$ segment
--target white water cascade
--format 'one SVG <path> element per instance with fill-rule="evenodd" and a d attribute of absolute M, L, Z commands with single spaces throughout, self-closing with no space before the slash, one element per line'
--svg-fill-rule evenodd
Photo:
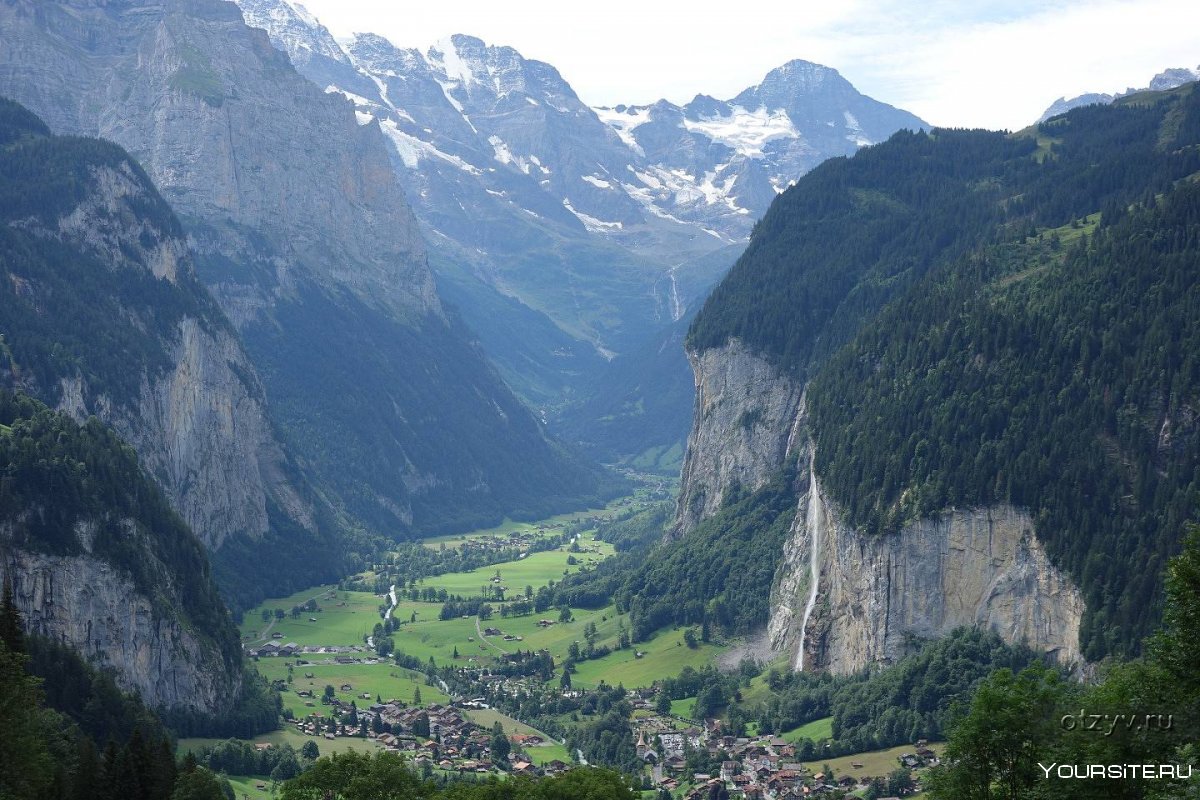
<path fill-rule="evenodd" d="M 672 321 L 676 322 L 682 318 L 685 310 L 681 301 L 677 285 L 676 272 L 678 265 L 670 267 L 669 276 L 671 284 L 671 309 Z"/>
<path fill-rule="evenodd" d="M 806 639 L 806 631 L 817 597 L 819 570 L 818 562 L 819 554 L 819 507 L 820 501 L 813 462 L 810 458 L 810 482 L 806 520 L 806 524 L 810 533 L 810 590 L 802 621 L 799 646 L 795 664 L 796 671 L 803 671 Z"/>

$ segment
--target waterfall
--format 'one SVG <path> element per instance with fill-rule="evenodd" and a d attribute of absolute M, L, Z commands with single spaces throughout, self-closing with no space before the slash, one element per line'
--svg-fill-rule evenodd
<path fill-rule="evenodd" d="M 810 457 L 810 482 L 806 523 L 810 533 L 810 591 L 802 621 L 799 646 L 795 667 L 797 671 L 803 671 L 805 651 L 806 629 L 817 598 L 819 570 L 818 562 L 819 538 L 819 508 L 820 500 L 813 461 Z"/>
<path fill-rule="evenodd" d="M 671 309 L 672 321 L 677 321 L 682 318 L 684 311 L 683 305 L 680 298 L 676 277 L 676 272 L 678 265 L 669 268 L 669 276 L 671 284 Z"/>

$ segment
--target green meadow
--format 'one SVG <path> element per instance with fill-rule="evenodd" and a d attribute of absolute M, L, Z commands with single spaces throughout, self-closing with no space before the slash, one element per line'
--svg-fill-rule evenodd
<path fill-rule="evenodd" d="M 793 743 L 797 743 L 804 739 L 810 739 L 816 743 L 824 739 L 832 739 L 832 730 L 833 716 L 812 721 L 782 734 L 782 738 Z"/>
<path fill-rule="evenodd" d="M 871 777 L 885 777 L 900 766 L 897 758 L 904 753 L 913 753 L 914 745 L 907 744 L 901 746 L 824 760 L 803 762 L 809 769 L 815 772 L 821 771 L 827 766 L 832 769 L 836 776 L 849 775 L 856 778 Z M 944 743 L 935 743 L 928 746 L 940 755 L 944 747 Z M 853 766 L 860 763 L 861 767 Z"/>
<path fill-rule="evenodd" d="M 361 645 L 365 635 L 370 633 L 375 623 L 381 621 L 379 606 L 388 602 L 386 598 L 365 592 L 346 592 L 337 590 L 336 586 L 322 586 L 308 589 L 285 598 L 269 599 L 259 606 L 245 613 L 240 629 L 243 641 L 251 644 L 273 641 L 280 643 L 294 642 L 301 645 Z M 310 599 L 316 599 L 321 611 L 304 612 L 294 620 L 290 614 L 291 607 L 305 604 Z M 265 623 L 261 616 L 263 610 L 270 612 L 280 608 L 288 615 L 282 620 L 275 620 L 274 616 Z M 274 633 L 281 633 L 282 637 L 275 639 L 271 638 Z"/>
<path fill-rule="evenodd" d="M 281 693 L 285 708 L 289 708 L 295 716 L 302 717 L 314 712 L 325 712 L 325 707 L 320 701 L 325 686 L 334 685 L 336 698 L 346 703 L 353 701 L 361 708 L 375 702 L 377 697 L 386 700 L 395 699 L 412 704 L 416 690 L 420 691 L 422 703 L 446 703 L 450 698 L 436 686 L 427 686 L 425 674 L 398 667 L 388 659 L 374 664 L 311 664 L 294 666 L 292 670 L 292 684 Z M 291 659 L 275 657 L 259 660 L 258 670 L 271 680 L 287 678 L 287 664 Z M 298 691 L 311 691 L 315 697 L 310 698 L 298 696 Z M 344 685 L 352 686 L 351 690 L 341 690 Z"/>
<path fill-rule="evenodd" d="M 590 559 L 597 562 L 612 555 L 614 551 L 612 545 L 595 540 L 590 533 L 581 535 L 579 542 L 581 548 L 597 552 L 568 553 L 566 546 L 550 551 L 531 553 L 520 559 L 479 568 L 468 572 L 449 573 L 417 581 L 417 587 L 432 587 L 436 589 L 445 589 L 449 594 L 470 597 L 482 596 L 481 587 L 493 585 L 492 579 L 499 572 L 502 585 L 507 587 L 506 598 L 517 599 L 523 595 L 526 586 L 539 587 L 562 578 L 565 573 L 577 572 L 585 567 Z M 576 561 L 575 565 L 568 564 L 568 559 L 573 556 Z"/>

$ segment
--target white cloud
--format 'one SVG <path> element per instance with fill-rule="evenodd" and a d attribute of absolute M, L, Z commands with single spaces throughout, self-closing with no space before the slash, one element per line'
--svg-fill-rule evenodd
<path fill-rule="evenodd" d="M 1040 0 L 927 0 L 919 5 L 908 0 L 765 3 L 751 5 L 610 0 L 589 7 L 546 0 L 460 0 L 454 3 L 380 3 L 376 0 L 307 0 L 308 7 L 338 35 L 362 29 L 384 34 L 398 45 L 424 47 L 452 33 L 471 33 L 491 43 L 506 44 L 557 67 L 585 102 L 596 105 L 651 102 L 663 96 L 680 103 L 700 92 L 726 98 L 759 81 L 767 71 L 791 59 L 802 58 L 836 67 L 864 93 L 914 112 L 939 125 L 1019 128 L 1029 123 L 1056 97 L 1092 91 L 1114 91 L 1145 83 L 1162 68 L 1200 64 L 1200 6 L 1192 0 Z"/>

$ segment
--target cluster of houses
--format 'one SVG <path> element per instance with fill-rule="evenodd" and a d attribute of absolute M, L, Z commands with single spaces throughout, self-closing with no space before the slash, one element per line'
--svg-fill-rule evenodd
<path fill-rule="evenodd" d="M 843 796 L 868 786 L 873 777 L 857 774 L 864 765 L 854 762 L 850 765 L 856 774 L 831 775 L 811 770 L 796 759 L 796 745 L 778 737 L 735 737 L 722 734 L 720 720 L 707 720 L 704 728 L 694 727 L 675 730 L 671 720 L 660 717 L 650 717 L 636 721 L 637 756 L 652 765 L 656 786 L 674 793 L 682 787 L 690 787 L 683 797 L 687 800 L 703 800 L 720 793 L 721 787 L 734 800 L 791 800 L 802 798 Z M 914 770 L 938 764 L 938 755 L 921 740 L 912 753 L 904 753 L 897 758 L 897 767 Z M 685 748 L 714 757 L 725 754 L 718 774 L 688 772 Z"/>
<path fill-rule="evenodd" d="M 525 551 L 549 530 L 562 528 L 562 524 L 538 525 L 536 531 L 530 530 L 522 530 L 510 532 L 507 536 L 500 535 L 486 536 L 465 540 L 458 546 L 462 552 L 495 552 L 515 548 Z"/>
<path fill-rule="evenodd" d="M 289 642 L 285 644 L 278 644 L 272 641 L 255 648 L 247 650 L 248 654 L 261 658 L 268 657 L 288 657 L 304 655 L 323 655 L 340 664 L 348 664 L 362 661 L 364 657 L 374 660 L 375 656 L 374 651 L 358 645 L 342 646 L 317 646 L 309 645 L 301 646 L 294 642 Z M 300 665 L 307 663 L 304 659 L 298 659 L 296 663 Z"/>
<path fill-rule="evenodd" d="M 385 749 L 404 754 L 415 769 L 427 768 L 453 772 L 486 774 L 496 770 L 491 751 L 492 733 L 464 716 L 457 707 L 438 704 L 414 707 L 394 699 L 384 702 L 376 702 L 358 710 L 359 719 L 367 724 L 345 731 L 347 736 L 360 736 L 363 730 L 384 730 L 370 735 Z M 507 736 L 514 747 L 508 758 L 508 773 L 532 776 L 553 775 L 570 769 L 571 765 L 558 760 L 536 765 L 529 749 L 546 743 L 540 735 L 518 733 Z M 322 715 L 316 712 L 307 718 L 293 720 L 297 730 L 305 735 L 336 739 L 338 735 L 324 728 Z M 348 705 L 334 698 L 331 702 L 335 712 L 347 709 Z M 476 706 L 487 707 L 478 701 Z"/>

